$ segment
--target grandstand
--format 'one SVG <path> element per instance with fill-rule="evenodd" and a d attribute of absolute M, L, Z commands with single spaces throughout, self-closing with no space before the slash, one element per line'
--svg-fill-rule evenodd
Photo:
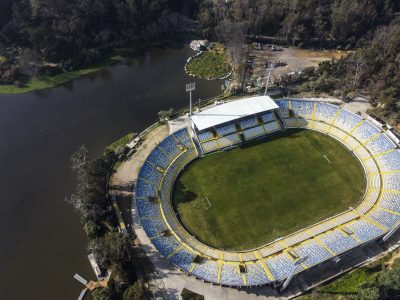
<path fill-rule="evenodd" d="M 334 259 L 343 255 L 364 244 L 380 239 L 398 227 L 400 223 L 400 149 L 379 128 L 361 117 L 337 106 L 326 103 L 296 99 L 281 99 L 274 101 L 267 96 L 239 100 L 212 107 L 192 116 L 189 126 L 170 135 L 155 147 L 141 168 L 135 188 L 136 206 L 137 214 L 146 233 L 158 251 L 174 265 L 183 271 L 207 282 L 228 286 L 257 286 L 269 284 L 275 286 L 281 285 L 293 272 L 300 273 L 329 260 L 334 264 Z M 227 251 L 213 248 L 198 241 L 179 222 L 172 206 L 171 195 L 176 178 L 190 162 L 210 153 L 231 148 L 251 140 L 267 137 L 272 132 L 287 128 L 302 128 L 321 132 L 339 141 L 355 154 L 363 166 L 367 182 L 366 192 L 361 202 L 355 207 L 275 241 L 268 241 L 260 248 L 238 252 Z M 302 258 L 308 258 L 296 267 L 295 262 Z"/>

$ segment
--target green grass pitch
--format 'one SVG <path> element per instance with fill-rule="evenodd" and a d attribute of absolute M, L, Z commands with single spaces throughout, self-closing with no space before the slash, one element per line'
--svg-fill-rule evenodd
<path fill-rule="evenodd" d="M 358 159 L 338 141 L 319 132 L 308 130 L 290 130 L 279 134 L 270 135 L 266 141 L 253 143 L 227 152 L 216 153 L 194 161 L 178 178 L 173 191 L 173 204 L 179 218 L 188 231 L 201 241 L 216 248 L 228 250 L 246 250 L 258 247 L 341 212 L 358 203 L 363 195 L 366 187 L 364 171 Z"/>

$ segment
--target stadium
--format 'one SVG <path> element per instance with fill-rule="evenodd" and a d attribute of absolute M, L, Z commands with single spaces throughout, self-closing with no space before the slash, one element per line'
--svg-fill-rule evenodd
<path fill-rule="evenodd" d="M 213 105 L 191 115 L 183 128 L 175 131 L 154 147 L 142 166 L 135 187 L 135 208 L 142 227 L 155 248 L 172 264 L 187 274 L 207 282 L 224 286 L 245 287 L 268 285 L 279 287 L 294 276 L 308 271 L 323 263 L 335 263 L 359 247 L 380 240 L 387 240 L 400 226 L 400 149 L 382 129 L 358 115 L 332 104 L 304 99 L 282 99 L 274 100 L 267 96 L 259 96 Z"/>

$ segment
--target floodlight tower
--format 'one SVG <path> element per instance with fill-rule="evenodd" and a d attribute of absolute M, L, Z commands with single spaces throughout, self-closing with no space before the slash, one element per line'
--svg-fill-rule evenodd
<path fill-rule="evenodd" d="M 283 292 L 287 287 L 288 286 L 295 275 L 301 264 L 305 262 L 308 258 L 308 255 L 297 260 L 294 264 L 295 267 L 288 278 L 286 280 L 282 286 L 280 290 L 280 292 Z"/>
<path fill-rule="evenodd" d="M 275 66 L 274 63 L 270 62 L 268 62 L 266 68 L 267 66 L 267 71 L 268 73 L 266 85 L 264 95 L 265 96 L 267 95 L 268 87 L 270 78 L 272 71 L 273 70 Z"/>
<path fill-rule="evenodd" d="M 189 105 L 190 107 L 189 116 L 193 115 L 192 114 L 192 91 L 194 91 L 196 87 L 195 86 L 195 82 L 190 83 L 186 84 L 186 92 L 189 92 L 190 96 L 190 105 Z"/>

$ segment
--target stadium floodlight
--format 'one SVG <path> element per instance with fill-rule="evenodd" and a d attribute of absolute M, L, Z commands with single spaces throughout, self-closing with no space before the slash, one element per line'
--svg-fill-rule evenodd
<path fill-rule="evenodd" d="M 268 73 L 266 85 L 264 95 L 265 96 L 267 95 L 268 87 L 271 74 L 273 69 L 274 69 L 275 65 L 274 63 L 270 62 L 269 61 L 266 65 L 267 71 Z"/>
<path fill-rule="evenodd" d="M 305 262 L 308 258 L 308 256 L 305 256 L 297 260 L 294 264 L 294 268 L 292 272 L 288 278 L 286 280 L 282 286 L 280 290 L 282 292 L 286 289 L 295 275 L 301 264 Z"/>
<path fill-rule="evenodd" d="M 189 105 L 190 107 L 189 116 L 193 115 L 192 114 L 192 91 L 194 91 L 196 89 L 195 82 L 190 83 L 186 84 L 186 92 L 189 92 L 190 96 L 190 105 Z"/>

